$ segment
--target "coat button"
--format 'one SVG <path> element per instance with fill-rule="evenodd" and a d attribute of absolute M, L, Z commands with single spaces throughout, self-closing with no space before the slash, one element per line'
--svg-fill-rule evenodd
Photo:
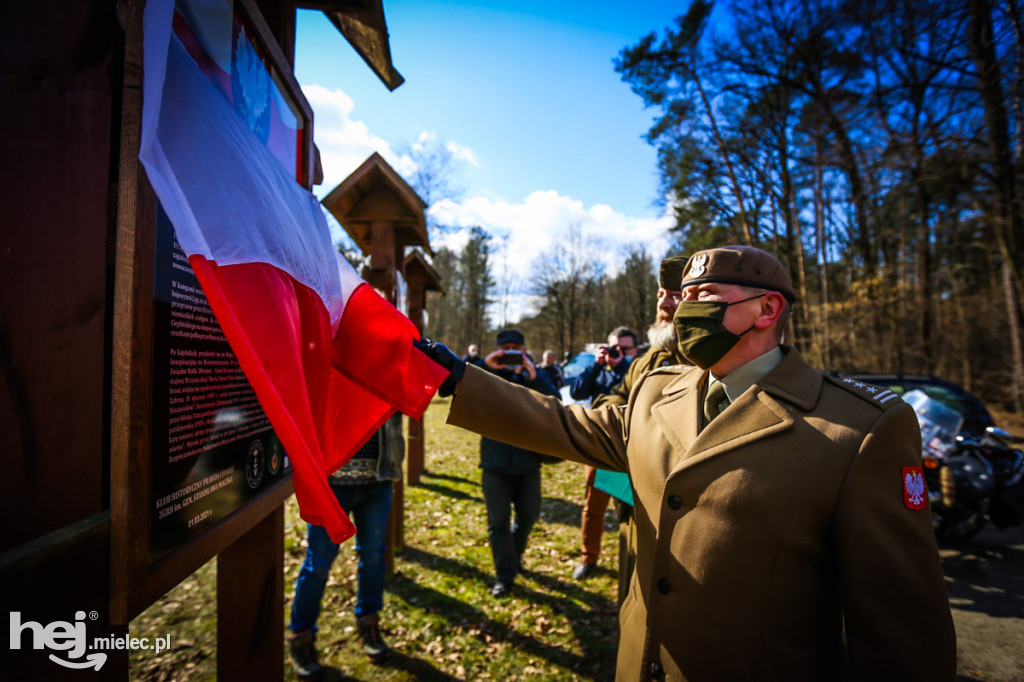
<path fill-rule="evenodd" d="M 680 497 L 676 495 L 670 495 L 667 502 L 669 507 L 673 510 L 679 510 L 682 505 L 682 501 Z"/>
<path fill-rule="evenodd" d="M 657 588 L 661 593 L 666 595 L 671 592 L 671 584 L 669 580 L 663 578 L 658 580 L 657 584 Z"/>
<path fill-rule="evenodd" d="M 652 662 L 649 669 L 652 677 L 656 679 L 661 679 L 664 675 L 664 671 L 660 663 L 656 662 Z"/>

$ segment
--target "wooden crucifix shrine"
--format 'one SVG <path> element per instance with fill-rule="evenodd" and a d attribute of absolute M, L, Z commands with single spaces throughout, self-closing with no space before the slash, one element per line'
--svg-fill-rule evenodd
<path fill-rule="evenodd" d="M 339 222 L 362 252 L 370 257 L 361 276 L 401 311 L 408 312 L 408 288 L 404 271 L 406 247 L 420 247 L 430 252 L 424 211 L 427 205 L 378 153 L 374 153 L 349 176 L 329 193 L 321 202 Z M 400 480 L 395 482 L 388 536 L 387 559 L 389 572 L 393 566 L 393 552 L 404 545 L 404 483 Z M 414 427 L 410 424 L 410 442 Z"/>

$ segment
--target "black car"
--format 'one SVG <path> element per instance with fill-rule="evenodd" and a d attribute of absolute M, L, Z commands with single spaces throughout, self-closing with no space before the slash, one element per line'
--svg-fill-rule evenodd
<path fill-rule="evenodd" d="M 933 375 L 921 374 L 886 373 L 865 373 L 851 372 L 837 375 L 886 388 L 898 394 L 917 389 L 934 399 L 959 412 L 964 418 L 962 432 L 978 438 L 983 435 L 986 427 L 993 425 L 993 420 L 983 403 L 961 386 Z"/>

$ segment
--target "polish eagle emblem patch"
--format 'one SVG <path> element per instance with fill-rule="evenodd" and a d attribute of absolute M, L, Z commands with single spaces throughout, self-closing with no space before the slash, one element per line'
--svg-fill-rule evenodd
<path fill-rule="evenodd" d="M 922 467 L 919 466 L 915 467 L 902 467 L 903 481 L 903 488 L 905 505 L 912 510 L 920 510 L 924 508 L 926 503 L 927 497 Z"/>
<path fill-rule="evenodd" d="M 689 275 L 692 278 L 701 277 L 705 272 L 709 258 L 708 254 L 704 253 L 699 253 L 694 256 L 692 261 Z"/>

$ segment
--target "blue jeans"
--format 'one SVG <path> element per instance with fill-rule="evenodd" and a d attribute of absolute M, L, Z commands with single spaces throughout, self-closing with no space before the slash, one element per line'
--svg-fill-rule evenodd
<path fill-rule="evenodd" d="M 526 548 L 528 537 L 540 513 L 541 491 L 540 470 L 519 474 L 504 474 L 483 470 L 482 475 L 482 486 L 488 518 L 488 533 L 497 579 L 504 582 L 511 582 L 521 569 L 521 556 Z M 515 522 L 512 521 L 512 507 L 515 511 Z"/>
<path fill-rule="evenodd" d="M 331 486 L 344 512 L 350 515 L 356 528 L 355 550 L 358 556 L 356 618 L 378 613 L 382 609 L 386 574 L 385 555 L 387 525 L 393 490 L 391 481 L 381 481 L 363 485 Z M 324 527 L 309 524 L 307 532 L 308 545 L 305 558 L 296 581 L 290 628 L 295 634 L 311 628 L 315 629 L 322 598 L 331 568 L 339 550 L 339 545 L 331 541 Z"/>

